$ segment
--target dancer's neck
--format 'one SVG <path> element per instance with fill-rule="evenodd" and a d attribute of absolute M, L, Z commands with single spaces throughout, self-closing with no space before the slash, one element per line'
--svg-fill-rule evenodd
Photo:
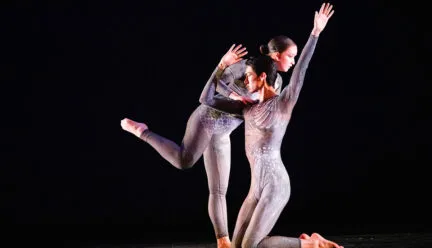
<path fill-rule="evenodd" d="M 258 92 L 259 94 L 258 99 L 260 103 L 265 101 L 270 98 L 276 95 L 277 95 L 274 88 L 266 83 L 264 83 L 264 85 Z"/>

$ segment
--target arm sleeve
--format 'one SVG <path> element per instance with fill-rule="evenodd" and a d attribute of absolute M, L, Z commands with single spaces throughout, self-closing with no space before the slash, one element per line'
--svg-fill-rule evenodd
<path fill-rule="evenodd" d="M 243 107 L 245 106 L 241 101 L 237 101 L 224 97 L 219 97 L 215 96 L 216 89 L 218 84 L 226 84 L 220 79 L 216 75 L 221 71 L 217 68 L 213 72 L 211 76 L 205 86 L 203 90 L 199 99 L 200 103 L 230 114 L 234 114 L 241 115 Z"/>
<path fill-rule="evenodd" d="M 304 48 L 303 49 L 297 64 L 294 69 L 290 79 L 289 83 L 282 91 L 279 98 L 279 102 L 280 108 L 284 111 L 291 111 L 294 107 L 298 99 L 300 91 L 301 91 L 306 71 L 315 49 L 317 43 L 318 37 L 311 35 L 308 40 Z"/>

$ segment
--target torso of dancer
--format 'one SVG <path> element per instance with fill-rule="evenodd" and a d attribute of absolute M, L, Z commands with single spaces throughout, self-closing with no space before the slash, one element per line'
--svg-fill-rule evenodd
<path fill-rule="evenodd" d="M 233 45 L 223 57 L 209 79 L 210 82 L 217 76 L 223 83 L 215 90 L 219 93 L 211 104 L 202 104 L 197 107 L 188 120 L 184 137 L 180 145 L 165 137 L 150 130 L 146 124 L 126 118 L 121 121 L 121 127 L 149 144 L 165 159 L 175 167 L 179 169 L 191 168 L 203 154 L 205 168 L 208 180 L 209 193 L 208 208 L 209 215 L 214 228 L 218 248 L 229 248 L 230 242 L 228 228 L 226 196 L 230 171 L 231 150 L 230 135 L 243 121 L 242 110 L 244 103 L 253 101 L 242 80 L 246 69 L 245 60 L 241 58 L 248 53 L 245 47 Z M 279 74 L 276 82 L 278 86 L 276 91 L 281 91 L 282 79 Z"/>
<path fill-rule="evenodd" d="M 315 232 L 311 237 L 304 234 L 299 238 L 276 236 L 268 236 L 289 199 L 291 190 L 289 177 L 281 158 L 280 149 L 284 135 L 301 90 L 308 65 L 314 51 L 320 33 L 333 13 L 331 4 L 323 4 L 319 12 L 315 12 L 314 28 L 302 52 L 297 65 L 294 69 L 288 86 L 284 88 L 279 96 L 274 89 L 274 84 L 277 74 L 277 65 L 271 57 L 277 56 L 279 52 L 271 46 L 266 49 L 272 56 L 260 56 L 247 61 L 245 84 L 250 93 L 258 92 L 259 97 L 258 103 L 247 105 L 243 110 L 245 129 L 245 148 L 251 171 L 251 183 L 249 192 L 240 210 L 236 223 L 231 247 L 253 248 L 258 247 L 286 248 L 327 247 L 341 247 L 335 243 L 325 239 Z M 281 54 L 286 54 L 286 64 L 288 68 L 294 65 L 294 58 L 297 54 L 297 47 L 288 37 L 287 46 Z M 221 83 L 216 78 L 214 82 L 208 83 L 205 91 L 201 97 L 205 101 L 210 103 L 214 102 L 214 93 L 216 86 Z"/>

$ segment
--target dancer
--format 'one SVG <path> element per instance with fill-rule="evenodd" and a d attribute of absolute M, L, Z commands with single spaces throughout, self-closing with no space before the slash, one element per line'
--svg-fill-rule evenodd
<path fill-rule="evenodd" d="M 241 58 L 247 54 L 246 49 L 240 45 L 236 46 L 233 45 L 220 61 L 216 69 L 208 80 L 212 81 L 218 71 L 218 77 L 226 84 L 222 84 L 215 90 L 221 94 L 215 96 L 214 103 L 210 106 L 202 104 L 193 112 L 188 121 L 184 137 L 180 145 L 149 130 L 146 124 L 137 122 L 126 118 L 121 121 L 121 127 L 126 131 L 131 133 L 150 144 L 159 154 L 174 166 L 179 169 L 191 168 L 203 154 L 208 181 L 209 191 L 208 212 L 213 225 L 217 241 L 218 248 L 230 247 L 230 243 L 227 220 L 226 194 L 229 181 L 231 152 L 230 135 L 243 121 L 241 108 L 251 101 L 251 96 L 243 84 L 244 73 L 246 69 L 246 60 Z M 287 61 L 292 61 L 291 55 L 286 49 L 294 44 L 291 40 L 283 36 L 277 36 L 270 40 L 267 47 L 263 47 L 264 52 L 272 51 L 268 54 L 277 62 L 280 71 L 286 72 L 289 68 Z M 281 92 L 282 78 L 278 73 L 275 85 L 276 91 Z"/>
<path fill-rule="evenodd" d="M 290 182 L 289 177 L 281 158 L 280 149 L 282 141 L 300 92 L 308 65 L 314 51 L 319 35 L 325 27 L 329 19 L 333 14 L 332 5 L 322 4 L 320 11 L 315 13 L 314 26 L 310 36 L 303 50 L 298 63 L 294 69 L 288 86 L 284 88 L 279 96 L 274 89 L 274 83 L 277 76 L 277 65 L 268 55 L 250 59 L 246 63 L 245 84 L 250 93 L 259 93 L 259 103 L 245 106 L 243 112 L 245 127 L 245 144 L 246 154 L 251 167 L 251 183 L 249 192 L 240 210 L 236 223 L 231 247 L 253 248 L 258 247 L 303 247 L 339 247 L 336 243 L 327 240 L 318 234 L 313 234 L 309 239 L 303 235 L 299 238 L 276 236 L 267 236 L 271 231 L 290 197 Z M 211 105 L 215 103 L 214 95 L 216 86 L 219 82 L 215 77 L 212 82 L 208 82 L 201 96 L 201 101 Z M 288 52 L 295 56 L 298 48 L 292 46 L 288 48 Z M 290 65 L 294 65 L 294 59 L 292 59 Z"/>
<path fill-rule="evenodd" d="M 192 114 L 188 120 L 184 137 L 180 146 L 168 139 L 149 130 L 146 124 L 137 122 L 126 118 L 121 121 L 122 128 L 150 144 L 158 153 L 175 167 L 179 169 L 184 169 L 191 168 L 203 154 L 205 168 L 208 180 L 209 193 L 208 208 L 209 215 L 213 225 L 217 241 L 218 248 L 229 248 L 231 243 L 229 238 L 226 201 L 226 194 L 229 180 L 231 153 L 230 134 L 235 129 L 243 122 L 241 116 L 224 112 L 208 106 L 201 104 Z M 240 46 L 233 47 L 227 52 L 219 64 L 219 70 L 226 66 L 239 62 L 247 53 L 246 49 Z M 227 85 L 217 89 L 236 100 L 251 101 L 248 97 L 239 95 L 230 90 Z M 240 105 L 238 101 L 225 99 L 228 103 L 224 108 L 226 111 L 231 103 L 237 110 Z M 243 69 L 236 66 L 229 72 L 227 67 L 227 73 Z M 216 69 L 212 74 L 211 78 L 215 77 Z M 233 77 L 231 83 L 233 86 L 235 78 Z M 229 78 L 229 76 L 219 75 L 224 78 Z M 225 98 L 220 95 L 221 99 Z M 238 75 L 242 75 L 241 71 Z"/>

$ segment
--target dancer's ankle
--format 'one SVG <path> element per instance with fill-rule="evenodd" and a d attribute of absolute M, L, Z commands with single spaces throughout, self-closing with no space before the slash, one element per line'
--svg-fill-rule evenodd
<path fill-rule="evenodd" d="M 223 236 L 225 237 L 218 238 L 217 241 L 217 247 L 220 248 L 229 248 L 231 246 L 231 242 L 228 236 Z"/>
<path fill-rule="evenodd" d="M 151 132 L 150 131 L 147 127 L 146 129 L 144 129 L 138 137 L 145 141 L 146 143 L 148 138 L 149 137 Z"/>

